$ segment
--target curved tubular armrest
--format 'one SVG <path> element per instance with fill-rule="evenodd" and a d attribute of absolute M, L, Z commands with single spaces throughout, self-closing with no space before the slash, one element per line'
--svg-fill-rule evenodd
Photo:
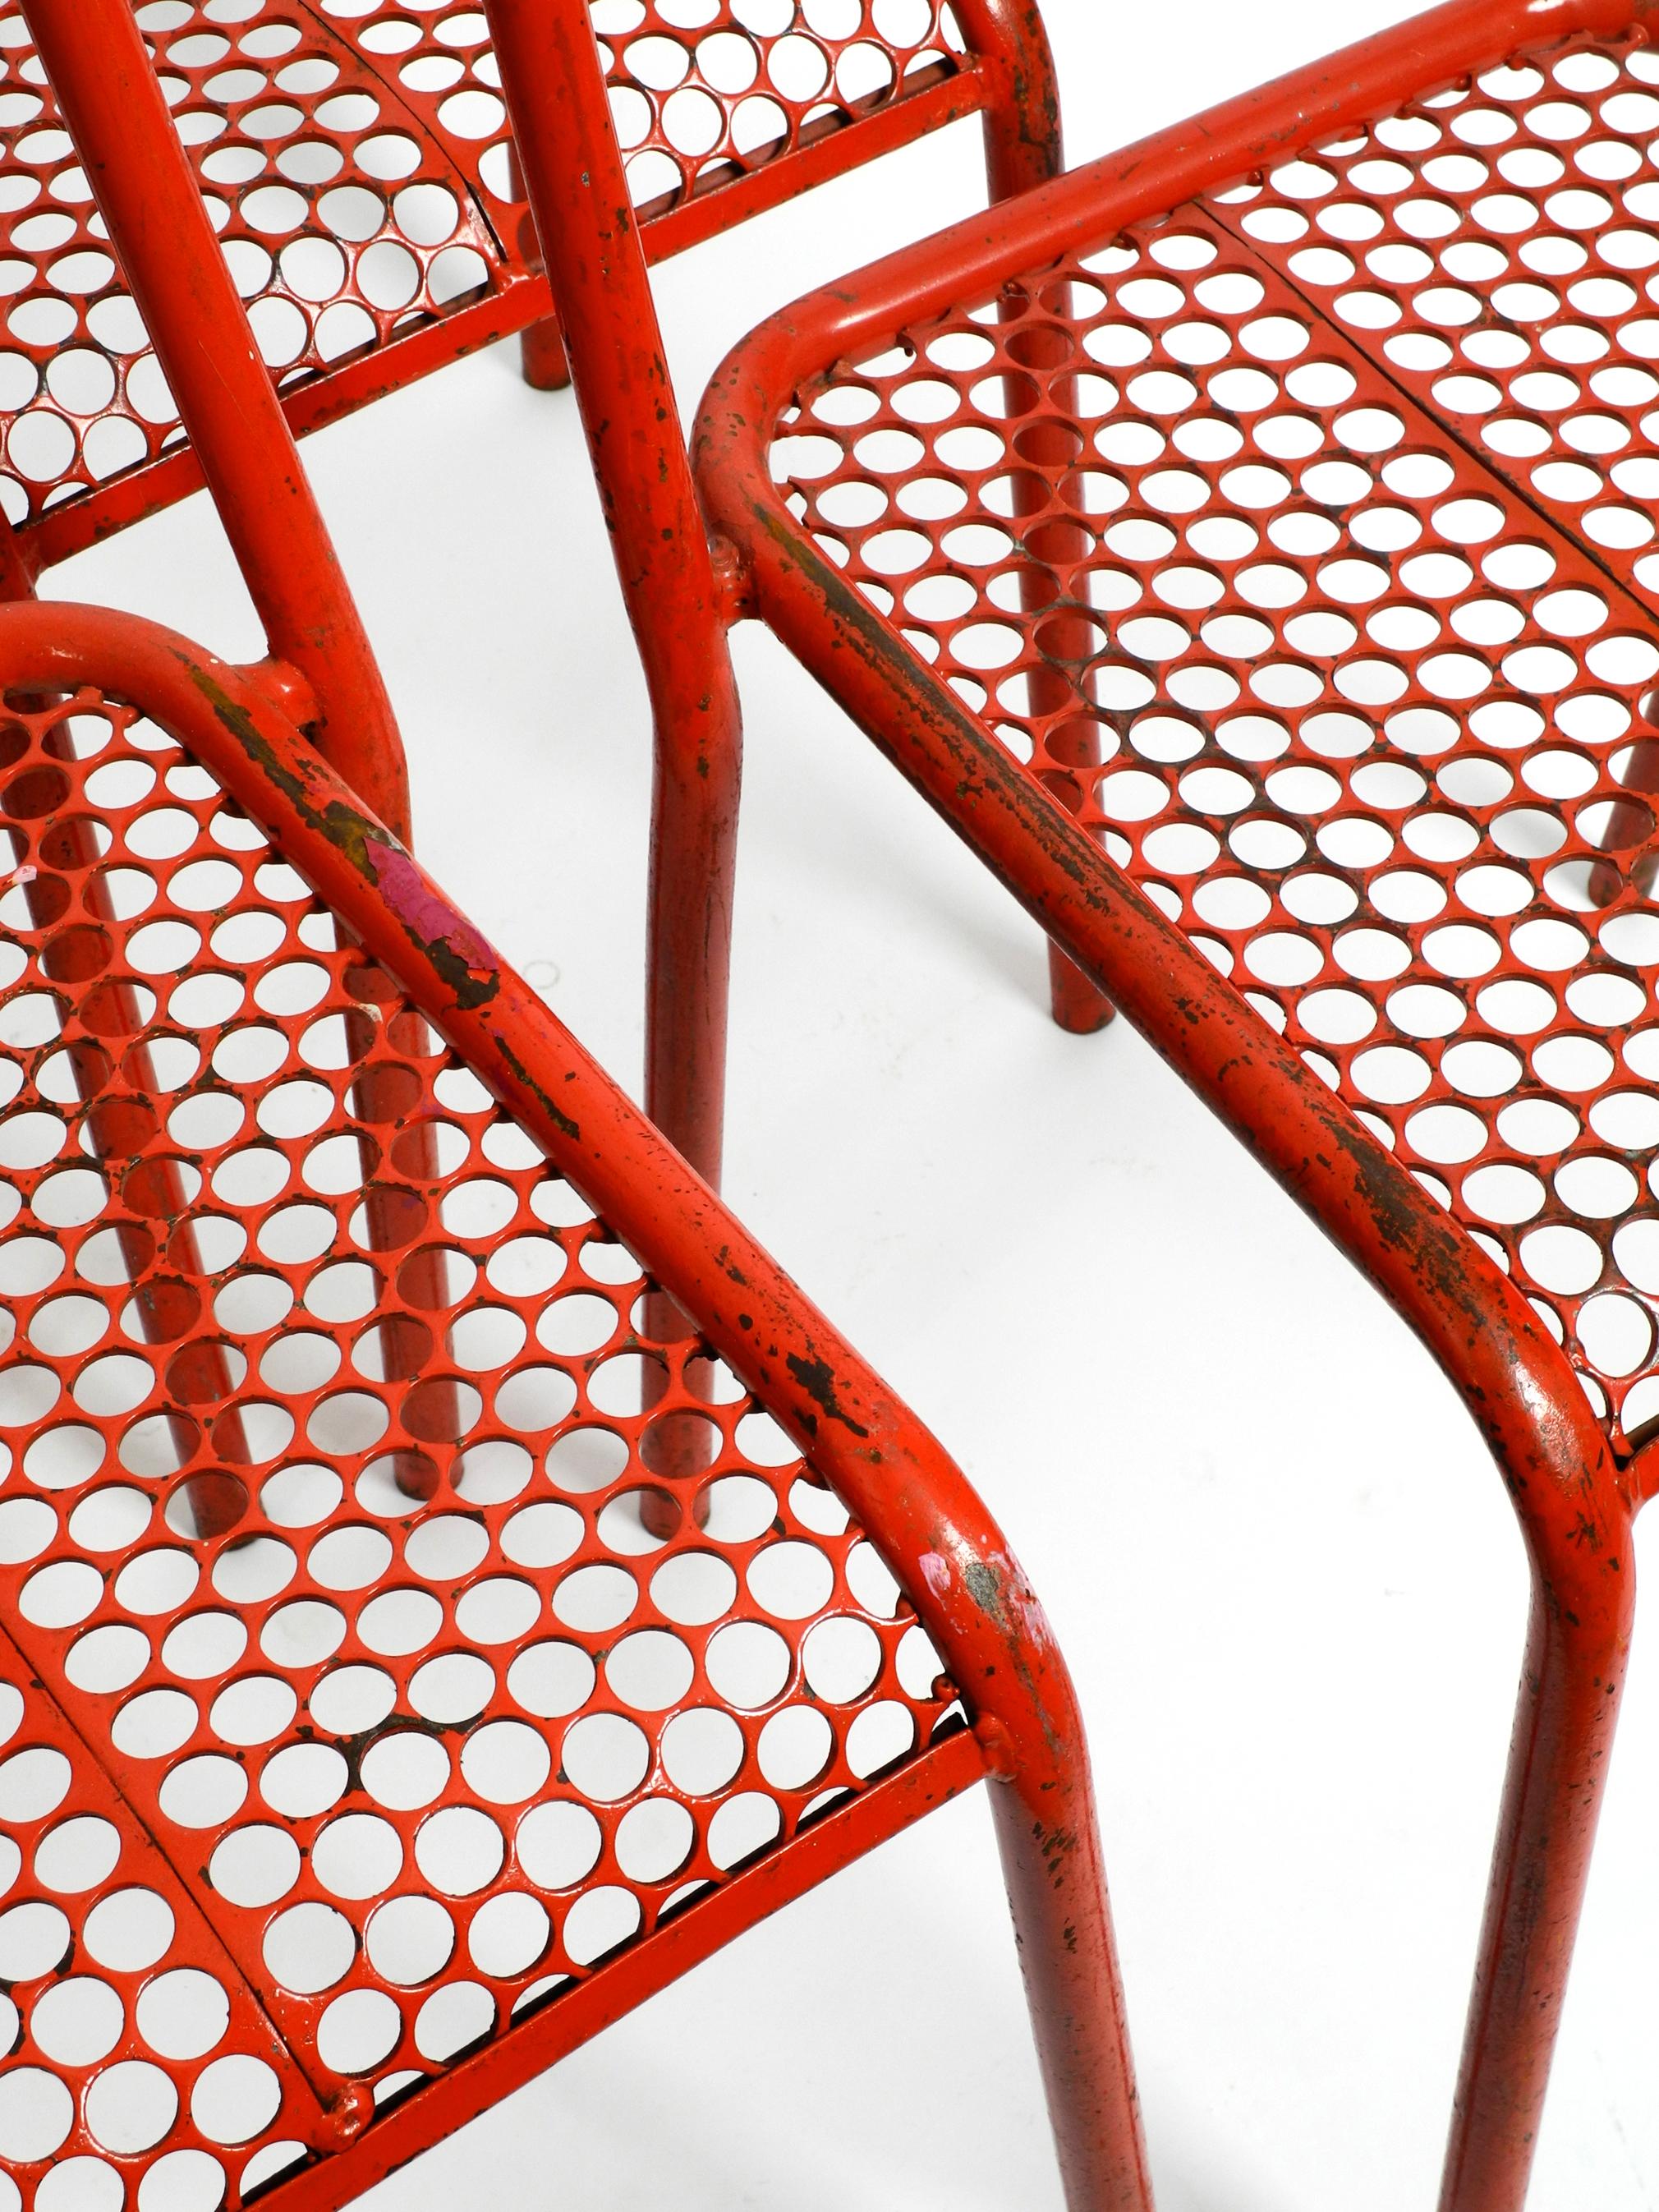
<path fill-rule="evenodd" d="M 520 979 L 452 907 L 390 831 L 371 816 L 245 677 L 161 628 L 124 616 L 58 604 L 0 608 L 0 690 L 38 693 L 99 684 L 130 701 L 178 736 L 252 817 L 630 1247 L 836 1490 L 887 1561 L 1000 1754 L 1031 1786 L 1071 1771 L 1083 1747 L 1071 1681 L 1042 1613 L 999 1527 L 944 1449 L 888 1389 Z"/>

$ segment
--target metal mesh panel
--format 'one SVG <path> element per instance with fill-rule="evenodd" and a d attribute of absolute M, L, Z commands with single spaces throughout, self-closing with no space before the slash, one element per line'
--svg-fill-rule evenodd
<path fill-rule="evenodd" d="M 0 812 L 10 845 L 0 908 L 0 1275 L 9 1338 L 0 1360 L 0 1618 L 186 1882 L 325 2106 L 356 2084 L 384 2100 L 495 2034 L 727 1872 L 931 1738 L 950 1706 L 935 1656 L 862 1534 L 613 1237 L 309 894 L 305 884 L 171 738 L 115 702 L 91 696 L 0 718 Z M 57 1954 L 14 1972 L 0 1917 L 0 1965 L 21 2018 L 15 2064 L 50 2069 L 53 2047 L 33 2025 L 72 1964 Z M 180 2146 L 162 2069 L 145 2091 L 143 2143 L 110 2139 L 92 2096 L 79 2124 L 87 2156 L 161 2158 Z M 0 2089 L 0 2160 L 48 2212 L 56 2200 Z M 259 2176 L 305 2147 L 269 2113 L 251 2127 Z M 212 2152 L 232 2196 L 251 2185 L 240 2136 Z"/>
<path fill-rule="evenodd" d="M 528 218 L 517 203 L 498 76 L 478 9 L 386 0 L 148 0 L 137 9 L 265 361 L 283 382 L 313 376 L 529 270 Z M 15 526 L 153 459 L 179 432 L 177 410 L 134 305 L 118 281 L 104 230 L 15 1 L 0 5 L 0 507 Z M 908 76 L 947 64 L 960 42 L 939 0 L 600 0 L 595 9 L 635 200 L 660 213 L 698 187 L 732 179 L 893 95 Z"/>
<path fill-rule="evenodd" d="M 1268 179 L 1068 255 L 1004 292 L 913 329 L 882 359 L 837 366 L 803 390 L 774 451 L 792 508 L 910 646 L 1103 840 L 1110 852 L 1529 1293 L 1621 1443 L 1659 1419 L 1659 1236 L 1655 811 L 1659 775 L 1644 512 L 1658 380 L 1635 360 L 1654 332 L 1626 271 L 1659 258 L 1646 228 L 1650 54 L 1585 44 L 1444 94 Z M 1601 184 L 1536 201 L 1513 269 L 1479 197 L 1493 146 L 1545 146 Z M 1508 390 L 1484 415 L 1442 419 L 1477 373 Z M 1398 168 L 1394 199 L 1370 176 L 1382 147 Z"/>
<path fill-rule="evenodd" d="M 1474 88 L 1438 94 L 1226 198 L 1225 218 L 1340 326 L 1349 330 L 1509 480 L 1595 548 L 1595 556 L 1655 603 L 1654 403 L 1659 397 L 1659 325 L 1652 276 L 1659 264 L 1659 56 L 1635 37 L 1615 46 L 1589 46 L 1486 73 Z"/>
<path fill-rule="evenodd" d="M 248 2143 L 257 2134 L 281 2144 L 302 2136 L 316 2108 L 173 1870 L 143 1836 L 84 1743 L 42 1693 L 8 1639 L 0 1644 L 0 1869 L 6 1884 L 0 1911 L 0 2033 L 9 2062 L 0 2075 L 0 2197 L 12 2208 L 29 2201 L 42 2212 L 117 2212 L 135 2184 L 146 2212 L 210 2212 L 221 2203 L 228 2170 L 254 2186 L 274 2161 Z"/>

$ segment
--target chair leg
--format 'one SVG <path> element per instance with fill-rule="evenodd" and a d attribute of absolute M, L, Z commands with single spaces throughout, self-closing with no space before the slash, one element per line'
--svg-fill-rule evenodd
<path fill-rule="evenodd" d="M 646 1094 L 647 1113 L 707 1182 L 719 1188 L 722 1158 L 730 954 L 741 769 L 741 717 L 730 659 L 723 638 L 704 641 L 705 660 L 695 671 L 655 664 L 662 690 L 655 750 L 648 919 Z M 668 1413 L 650 1431 L 647 1464 L 665 1484 L 641 1495 L 641 1516 L 648 1532 L 665 1540 L 681 1526 L 689 1494 L 696 1527 L 707 1524 L 711 1498 L 696 1486 L 709 1459 L 704 1424 L 694 1415 Z M 660 1291 L 647 1301 L 647 1333 L 665 1346 L 690 1340 L 696 1333 L 673 1300 Z M 679 706 L 689 672 L 699 678 L 695 735 Z M 661 1392 L 647 1373 L 644 1412 L 649 1413 Z"/>
<path fill-rule="evenodd" d="M 1075 1035 L 1097 1033 L 1113 1019 L 1114 1007 L 1056 943 L 1051 942 L 1048 949 L 1052 1018 L 1060 1028 Z"/>
<path fill-rule="evenodd" d="M 672 706 L 659 709 L 654 771 L 648 921 L 646 1106 L 651 1118 L 711 1186 L 719 1188 L 721 1168 L 730 958 L 741 764 L 741 722 L 734 679 L 723 638 L 696 652 L 702 678 L 695 730 Z"/>
<path fill-rule="evenodd" d="M 982 118 L 992 198 L 1000 199 L 1035 187 L 1059 174 L 1065 167 L 1057 83 L 1053 57 L 1035 0 L 960 0 L 955 9 L 966 40 L 983 70 L 990 94 Z"/>
<path fill-rule="evenodd" d="M 571 380 L 569 364 L 556 313 L 528 327 L 520 333 L 520 360 L 524 380 L 532 388 L 542 391 L 559 391 L 568 387 Z"/>
<path fill-rule="evenodd" d="M 522 331 L 520 339 L 521 369 L 525 382 L 535 390 L 555 391 L 569 387 L 572 374 L 556 311 Z M 515 202 L 524 201 L 527 196 L 515 149 L 509 141 L 507 151 L 508 195 Z M 520 218 L 520 247 L 527 260 L 533 261 L 539 258 L 539 246 L 532 216 L 527 208 Z"/>
<path fill-rule="evenodd" d="M 1023 9 L 1016 0 L 976 0 L 963 19 L 976 49 L 994 58 L 998 95 L 984 114 L 984 131 L 988 190 L 994 202 L 1014 197 L 1059 174 L 1064 166 L 1060 118 L 1051 59 L 1034 10 Z M 1077 1035 L 1094 1034 L 1110 1022 L 1114 1012 L 1110 1002 L 1054 941 L 1048 948 L 1052 1018 L 1061 1029 Z M 1069 685 L 1059 672 L 1038 671 L 1031 678 L 1034 713 L 1061 712 L 1076 703 Z M 1071 763 L 1082 771 L 1102 765 L 1097 757 Z M 1054 425 L 1046 434 L 1066 437 L 1065 425 Z"/>
<path fill-rule="evenodd" d="M 1039 663 L 1027 674 L 1029 703 L 1048 765 L 1039 771 L 1046 786 L 1073 814 L 1081 814 L 1091 793 L 1095 775 L 1103 765 L 1103 744 L 1099 726 L 1083 712 L 1066 665 L 1079 666 L 1091 648 L 1092 625 L 1055 611 L 1042 623 L 1046 648 L 1060 664 Z M 1057 1026 L 1074 1035 L 1094 1034 L 1111 1022 L 1115 1011 L 1108 999 L 1054 939 L 1048 946 L 1051 1011 Z M 1066 605 L 1066 585 L 1060 574 L 1040 558 L 1069 527 L 1062 523 L 1059 527 L 1039 526 L 1024 538 L 1029 561 L 1022 580 L 1022 594 L 1032 613 Z M 1072 433 L 1058 421 L 1027 432 L 1037 459 L 1049 459 L 1052 441 L 1066 440 Z M 1069 456 L 1062 448 L 1058 457 L 1063 463 Z"/>
<path fill-rule="evenodd" d="M 1041 1776 L 1020 1773 L 990 1786 L 1001 1860 L 1068 2212 L 1152 2212 L 1153 2202 L 1093 1802 L 1080 1735 L 1066 1764 L 1048 1764 Z"/>
<path fill-rule="evenodd" d="M 1535 1585 L 1522 1680 L 1443 2183 L 1440 2212 L 1519 2212 L 1525 2200 L 1622 1688 L 1634 1591 L 1627 1547 L 1613 1620 L 1586 1621 L 1540 1582 Z"/>

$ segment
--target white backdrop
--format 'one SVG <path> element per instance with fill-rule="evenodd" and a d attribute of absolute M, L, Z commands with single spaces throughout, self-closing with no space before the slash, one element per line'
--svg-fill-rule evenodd
<path fill-rule="evenodd" d="M 1024 919 L 767 636 L 738 635 L 750 740 L 737 932 L 728 1192 L 740 1212 L 962 1458 L 1024 1555 L 1071 1658 L 1089 1717 L 1154 2166 L 1164 2212 L 1404 2212 L 1433 2204 L 1522 1632 L 1523 1563 L 1498 1481 L 1450 1393 L 1400 1325 L 1124 1027 L 1079 1041 L 1048 1024 L 1041 943 Z M 976 1792 L 790 1910 L 373 2195 L 374 2212 L 441 2212 L 468 2195 L 523 2211 L 1052 2212 L 1060 2201 L 985 1807 Z M 312 441 L 307 454 L 404 721 L 426 861 L 630 1088 L 639 1061 L 648 724 L 571 401 L 526 391 L 500 348 Z M 1639 1648 L 1532 2200 L 1532 2212 L 1635 2212 L 1659 2203 L 1659 1896 L 1651 1871 L 1659 1674 Z M 1186 0 L 1178 11 L 1099 0 L 1043 0 L 1061 68 L 1071 155 L 1082 160 L 1410 13 L 1401 0 Z M 961 126 L 665 267 L 658 297 L 687 409 L 729 344 L 787 298 L 969 210 L 983 191 L 974 126 Z M 51 592 L 150 613 L 232 654 L 257 651 L 257 631 L 200 499 L 58 570 Z"/>

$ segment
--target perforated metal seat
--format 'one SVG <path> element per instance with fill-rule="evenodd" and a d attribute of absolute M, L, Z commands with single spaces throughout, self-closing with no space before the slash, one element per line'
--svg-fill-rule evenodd
<path fill-rule="evenodd" d="M 994 1524 L 944 1453 L 410 858 L 401 744 L 365 636 L 126 0 L 26 0 L 29 16 L 265 631 L 266 657 L 239 671 L 146 623 L 57 603 L 0 606 L 0 2212 L 215 2212 L 272 2191 L 288 2212 L 322 2212 L 355 2196 L 775 1909 L 977 1779 L 995 1779 L 1000 1834 L 1069 2203 L 1146 2204 L 1145 2167 L 1079 1717 L 1042 1613 Z"/>
<path fill-rule="evenodd" d="M 1045 1760 L 1072 1756 L 1040 1617 L 1006 1553 L 986 1556 L 891 1400 L 866 1383 L 719 1206 L 251 685 L 160 631 L 58 607 L 0 611 L 0 820 L 10 850 L 0 915 L 0 1273 L 7 1337 L 0 1358 L 0 2197 L 35 2212 L 216 2212 L 273 2185 L 284 2207 L 337 2206 L 833 1869 L 1030 1746 L 975 1735 L 890 1571 L 830 1486 L 860 1464 L 881 1490 L 884 1553 L 906 1573 L 910 1520 L 926 1601 L 968 1607 L 993 1638 L 973 1671 L 1047 1707 Z M 1056 1767 L 1013 1820 L 1081 2002 L 1055 2029 L 1073 2051 L 1119 2034 L 1086 1818 Z M 1084 2173 L 1108 2133 L 1107 2096 L 1068 2137 Z M 757 1395 L 738 1381 L 715 1342 L 777 1377 Z M 633 1255 L 639 1237 L 666 1255 L 669 1291 Z M 802 1458 L 765 1407 L 823 1444 Z"/>
<path fill-rule="evenodd" d="M 94 2203 L 119 2172 L 145 2205 L 233 2201 L 482 2044 L 749 1859 L 936 1740 L 952 1708 L 938 1661 L 861 1533 L 704 1343 L 663 1340 L 674 1313 L 619 1241 L 185 749 L 131 709 L 94 690 L 0 724 L 10 885 L 0 904 L 3 947 L 0 1420 L 12 1477 L 0 1510 L 0 1607 L 9 1658 L 0 1811 L 9 1886 L 0 1918 L 10 2049 L 27 2026 L 26 2063 L 0 2077 L 0 2152 L 8 2169 L 86 2160 L 36 2191 L 40 2207 Z M 450 937 L 461 970 L 493 964 L 480 940 Z"/>
<path fill-rule="evenodd" d="M 295 429 L 312 428 L 429 368 L 547 316 L 551 303 L 514 177 L 499 77 L 483 15 L 470 6 L 366 0 L 147 0 L 136 9 L 267 363 L 283 384 Z M 1000 0 L 973 0 L 955 13 L 938 0 L 604 0 L 594 16 L 606 40 L 615 113 L 629 149 L 629 183 L 659 253 L 672 252 L 797 191 L 962 115 L 1006 103 L 1011 52 Z M 15 0 L 0 9 L 0 281 L 6 312 L 0 343 L 0 504 L 31 567 L 46 566 L 200 483 L 182 440 L 175 402 L 125 287 Z"/>
<path fill-rule="evenodd" d="M 793 509 L 860 589 L 1024 763 L 1099 830 L 1111 854 L 1533 1296 L 1622 1449 L 1659 1417 L 1653 1318 L 1659 1285 L 1659 1129 L 1652 797 L 1659 784 L 1649 693 L 1659 653 L 1644 579 L 1652 520 L 1618 495 L 1654 467 L 1640 410 L 1659 391 L 1639 352 L 1659 335 L 1634 287 L 1601 270 L 1558 293 L 1523 274 L 1540 323 L 1504 325 L 1492 302 L 1445 279 L 1427 311 L 1467 328 L 1466 356 L 1571 360 L 1576 369 L 1520 370 L 1474 451 L 1388 373 L 1395 350 L 1416 362 L 1445 340 L 1389 338 L 1370 358 L 1355 331 L 1423 303 L 1373 289 L 1343 295 L 1345 330 L 1295 276 L 1351 257 L 1322 242 L 1261 255 L 1254 235 L 1350 234 L 1369 208 L 1312 161 L 1060 260 L 984 306 L 911 325 L 891 352 L 814 379 L 774 457 Z M 1582 44 L 1541 70 L 1511 68 L 1409 111 L 1373 137 L 1480 144 L 1497 164 L 1543 161 L 1534 118 L 1593 84 L 1603 110 L 1659 104 L 1637 88 L 1651 52 Z M 1596 245 L 1553 230 L 1539 212 L 1536 261 L 1595 270 Z M 1562 483 L 1586 504 L 1577 535 L 1536 498 Z M 1401 213 L 1426 232 L 1455 212 L 1428 187 Z M 1444 249 L 1451 268 L 1509 258 L 1486 238 Z M 1561 454 L 1594 438 L 1613 456 L 1598 468 Z M 1564 416 L 1520 412 L 1534 383 Z M 1376 156 L 1361 143 L 1341 163 L 1363 180 Z M 1622 239 L 1659 261 L 1659 239 L 1632 226 Z M 1586 167 L 1628 148 L 1591 137 Z M 1453 361 L 1441 383 L 1480 381 Z"/>

